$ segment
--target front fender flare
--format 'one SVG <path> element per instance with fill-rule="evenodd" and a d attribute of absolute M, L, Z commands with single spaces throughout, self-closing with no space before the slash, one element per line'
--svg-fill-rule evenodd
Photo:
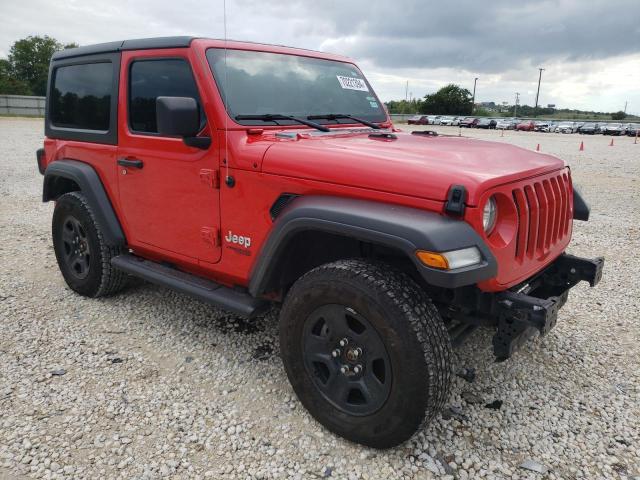
<path fill-rule="evenodd" d="M 497 264 L 495 258 L 484 242 L 471 226 L 465 222 L 432 212 L 401 206 L 369 201 L 327 196 L 301 196 L 292 200 L 278 217 L 252 271 L 249 287 L 250 293 L 256 296 L 263 294 L 286 250 L 288 240 L 301 231 L 316 230 L 340 235 L 394 248 L 403 252 L 410 258 L 427 283 L 438 287 L 453 288 L 473 284 L 494 277 L 497 273 Z M 481 264 L 449 271 L 440 270 L 424 266 L 415 255 L 417 250 L 443 252 L 476 246 L 484 257 Z"/>

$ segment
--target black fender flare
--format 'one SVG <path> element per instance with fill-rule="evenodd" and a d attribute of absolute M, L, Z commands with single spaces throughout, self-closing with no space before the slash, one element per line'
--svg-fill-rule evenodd
<path fill-rule="evenodd" d="M 56 186 L 56 179 L 65 178 L 76 183 L 92 208 L 98 222 L 102 228 L 106 242 L 113 246 L 120 246 L 125 244 L 125 236 L 114 210 L 98 174 L 92 166 L 76 160 L 64 159 L 51 162 L 44 172 L 43 195 L 43 202 L 55 200 L 61 195 Z"/>
<path fill-rule="evenodd" d="M 590 208 L 588 204 L 584 199 L 578 186 L 574 185 L 573 188 L 573 218 L 577 220 L 585 221 L 589 221 L 590 212 Z"/>
<path fill-rule="evenodd" d="M 282 258 L 287 255 L 286 249 L 288 240 L 301 231 L 316 230 L 332 233 L 394 248 L 403 252 L 410 258 L 427 283 L 438 287 L 453 288 L 472 284 L 494 277 L 497 273 L 497 263 L 494 256 L 476 231 L 466 222 L 432 212 L 414 208 L 370 201 L 328 196 L 300 196 L 291 200 L 277 218 L 252 270 L 249 287 L 250 293 L 255 296 L 263 294 Z M 423 265 L 416 256 L 416 250 L 443 252 L 465 248 L 476 246 L 484 257 L 481 264 L 449 271 L 435 269 Z"/>

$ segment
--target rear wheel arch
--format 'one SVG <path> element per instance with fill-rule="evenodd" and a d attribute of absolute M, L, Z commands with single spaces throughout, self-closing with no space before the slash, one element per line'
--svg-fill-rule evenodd
<path fill-rule="evenodd" d="M 100 225 L 106 242 L 114 246 L 121 246 L 125 244 L 125 237 L 119 221 L 100 178 L 97 172 L 91 165 L 75 160 L 62 159 L 51 163 L 45 170 L 43 188 L 43 202 L 54 201 L 64 194 L 72 192 L 82 192 L 87 202 L 91 206 L 97 221 Z"/>

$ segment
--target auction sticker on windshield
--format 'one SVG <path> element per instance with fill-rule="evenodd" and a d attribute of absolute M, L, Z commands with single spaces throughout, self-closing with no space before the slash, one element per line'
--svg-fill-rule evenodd
<path fill-rule="evenodd" d="M 366 84 L 362 79 L 344 76 L 337 75 L 337 78 L 342 88 L 345 89 L 364 91 L 369 92 L 368 88 Z"/>

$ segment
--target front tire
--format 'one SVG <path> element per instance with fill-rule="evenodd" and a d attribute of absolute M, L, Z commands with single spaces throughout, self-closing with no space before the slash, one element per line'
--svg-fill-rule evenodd
<path fill-rule="evenodd" d="M 297 281 L 287 295 L 280 316 L 280 339 L 282 359 L 290 382 L 303 405 L 320 423 L 333 432 L 352 441 L 376 448 L 388 448 L 399 444 L 411 437 L 423 424 L 431 420 L 448 401 L 451 385 L 451 346 L 449 336 L 438 312 L 429 299 L 411 278 L 387 265 L 359 260 L 343 260 L 316 268 Z"/>
<path fill-rule="evenodd" d="M 104 239 L 101 228 L 96 219 L 92 209 L 81 192 L 70 192 L 59 197 L 56 202 L 52 222 L 52 235 L 55 254 L 61 272 L 68 286 L 77 293 L 89 297 L 97 297 L 109 295 L 121 290 L 125 282 L 125 274 L 111 266 L 111 258 L 122 253 L 122 247 L 108 245 Z"/>

